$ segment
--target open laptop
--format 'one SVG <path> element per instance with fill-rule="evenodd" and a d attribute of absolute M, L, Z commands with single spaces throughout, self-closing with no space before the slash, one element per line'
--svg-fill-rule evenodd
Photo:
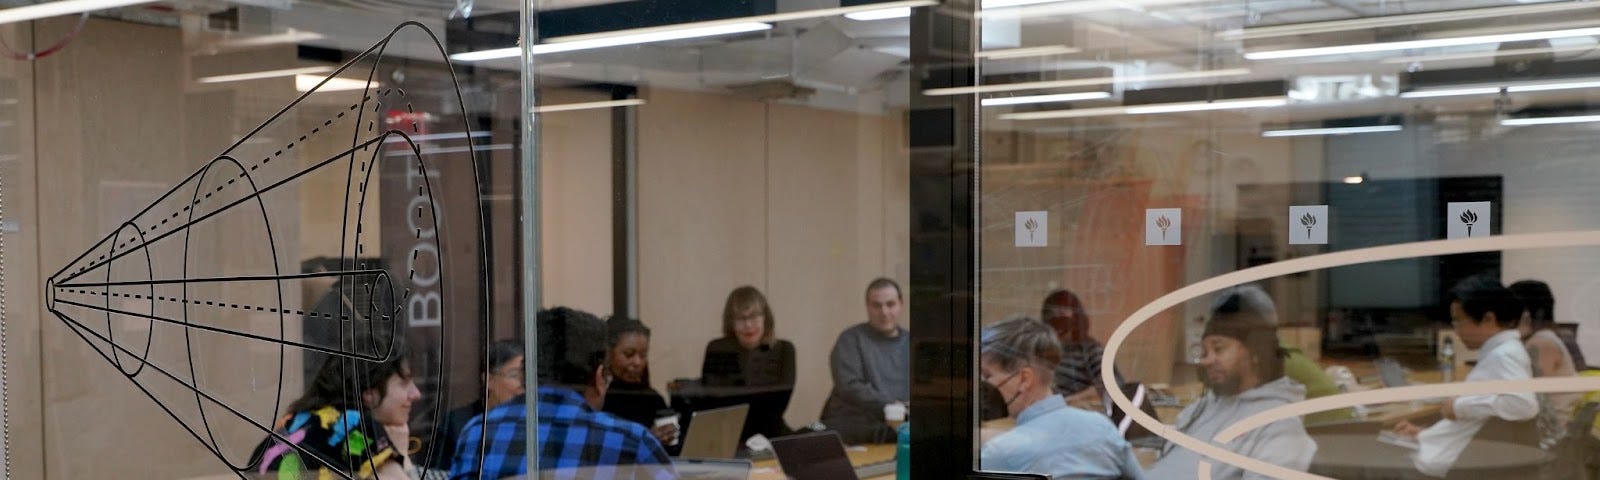
<path fill-rule="evenodd" d="M 706 459 L 734 459 L 742 440 L 741 435 L 744 428 L 749 410 L 749 406 L 745 404 L 737 405 L 694 412 L 683 436 L 680 457 Z"/>
<path fill-rule="evenodd" d="M 1385 357 L 1374 360 L 1376 366 L 1382 383 L 1384 387 L 1391 388 L 1407 386 L 1411 383 L 1407 379 L 1406 373 L 1403 367 L 1395 359 Z"/>
<path fill-rule="evenodd" d="M 772 448 L 785 475 L 794 480 L 860 480 L 847 454 L 844 445 L 837 432 L 824 431 L 789 436 L 772 439 Z"/>
<path fill-rule="evenodd" d="M 752 463 L 748 460 L 685 458 L 674 459 L 673 464 L 677 474 L 677 478 L 684 480 L 749 480 L 752 469 Z"/>

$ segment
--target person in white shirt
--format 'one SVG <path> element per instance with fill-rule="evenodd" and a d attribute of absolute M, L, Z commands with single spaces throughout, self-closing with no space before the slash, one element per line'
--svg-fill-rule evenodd
<path fill-rule="evenodd" d="M 1517 329 L 1524 308 L 1513 294 L 1492 277 L 1476 276 L 1464 280 L 1451 290 L 1450 314 L 1456 334 L 1468 347 L 1480 350 L 1478 363 L 1465 378 L 1467 382 L 1532 378 L 1531 360 Z M 1540 412 L 1535 394 L 1528 392 L 1505 392 L 1493 394 L 1456 397 L 1445 402 L 1441 409 L 1442 419 L 1424 430 L 1405 421 L 1394 426 L 1397 433 L 1415 438 L 1420 447 L 1412 457 L 1415 468 L 1424 475 L 1444 478 L 1461 453 L 1489 418 L 1496 417 L 1509 421 L 1523 421 L 1532 419 Z"/>

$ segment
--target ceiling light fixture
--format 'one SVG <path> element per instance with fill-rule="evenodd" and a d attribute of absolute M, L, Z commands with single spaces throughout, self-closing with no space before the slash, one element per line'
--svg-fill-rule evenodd
<path fill-rule="evenodd" d="M 199 83 L 221 83 L 285 77 L 294 76 L 300 74 L 314 74 L 331 72 L 335 69 L 330 66 L 318 66 L 316 67 L 307 67 L 265 71 L 237 74 L 211 76 L 195 79 Z"/>
<path fill-rule="evenodd" d="M 1403 98 L 1426 98 L 1473 95 L 1485 95 L 1498 94 L 1503 88 L 1508 93 L 1522 93 L 1593 88 L 1600 88 L 1600 80 L 1551 83 L 1497 85 L 1468 86 L 1452 88 L 1417 90 L 1402 92 L 1399 96 Z"/>
<path fill-rule="evenodd" d="M 1261 136 L 1267 138 L 1328 135 L 1341 135 L 1365 133 L 1397 132 L 1403 130 L 1402 125 L 1371 125 L 1369 126 L 1335 127 L 1321 128 L 1283 129 L 1262 131 Z"/>
<path fill-rule="evenodd" d="M 156 2 L 158 0 L 59 0 L 50 2 L 10 8 L 0 9 L 0 24 L 14 23 L 58 16 L 77 14 L 107 9 L 131 6 Z"/>
<path fill-rule="evenodd" d="M 1511 42 L 1600 35 L 1600 27 L 1501 34 L 1386 42 L 1251 52 L 1244 54 L 1245 58 L 1251 60 L 1269 60 L 1350 54 L 1387 52 L 1391 51 Z"/>
<path fill-rule="evenodd" d="M 352 90 L 360 90 L 382 86 L 379 82 L 336 77 L 325 77 L 314 75 L 299 74 L 295 76 L 297 91 L 304 92 L 314 91 L 319 92 L 330 92 Z"/>
<path fill-rule="evenodd" d="M 534 113 L 548 113 L 581 110 L 645 105 L 646 101 L 642 99 L 622 99 L 624 100 L 601 101 L 551 105 L 537 106 L 533 109 Z"/>
<path fill-rule="evenodd" d="M 987 98 L 980 101 L 981 105 L 986 107 L 1012 105 L 1063 102 L 1111 98 L 1111 94 L 1107 92 L 1082 92 L 1076 93 L 1009 97 Z"/>
<path fill-rule="evenodd" d="M 1073 54 L 1081 52 L 1081 49 L 1060 45 L 1051 46 L 1026 47 L 980 51 L 975 54 L 976 58 L 995 60 L 1033 57 L 1040 56 Z"/>
<path fill-rule="evenodd" d="M 978 13 L 981 18 L 996 18 L 1041 17 L 1120 10 L 1126 10 L 1145 13 L 1145 7 L 1150 7 L 1171 4 L 1190 3 L 1194 0 L 1083 0 L 1073 1 L 1051 0 L 989 0 L 983 2 L 983 9 Z"/>
<path fill-rule="evenodd" d="M 1133 115 L 1177 113 L 1222 110 L 1266 108 L 1288 105 L 1287 97 L 1269 97 L 1228 100 L 1189 102 L 1081 109 L 1076 109 L 1002 114 L 998 118 L 1004 120 L 1036 120 L 1115 115 Z"/>
<path fill-rule="evenodd" d="M 849 19 L 859 21 L 871 21 L 904 18 L 912 16 L 912 7 L 898 7 L 896 8 L 890 8 L 845 14 L 844 16 Z"/>
<path fill-rule="evenodd" d="M 1502 120 L 1500 124 L 1504 126 L 1523 126 L 1544 125 L 1563 124 L 1600 122 L 1600 115 L 1581 115 L 1579 116 L 1541 117 L 1515 118 Z"/>
<path fill-rule="evenodd" d="M 1011 83 L 1001 84 L 931 89 L 925 90 L 923 95 L 934 96 L 1044 89 L 1083 87 L 1112 84 L 1120 82 L 1125 84 L 1160 81 L 1185 80 L 1246 75 L 1252 72 L 1248 69 L 1231 69 L 1185 72 L 1113 77 Z"/>
<path fill-rule="evenodd" d="M 1349 31 L 1444 22 L 1557 12 L 1600 8 L 1600 3 L 1588 2 L 1564 2 L 1556 4 L 1524 5 L 1381 16 L 1342 20 L 1256 27 L 1228 30 L 1217 34 L 1224 38 L 1244 40 Z"/>
<path fill-rule="evenodd" d="M 1343 178 L 1343 183 L 1348 184 L 1362 184 L 1365 180 L 1364 176 L 1348 176 Z"/>
<path fill-rule="evenodd" d="M 1386 58 L 1379 61 L 1383 63 L 1398 64 L 1417 62 L 1441 61 L 1497 57 L 1512 55 L 1552 53 L 1561 53 L 1575 51 L 1589 51 L 1594 50 L 1598 47 L 1592 43 L 1584 45 L 1572 45 L 1557 47 L 1547 47 L 1501 50 L 1489 50 L 1474 52 L 1451 53 L 1445 54 L 1407 56 Z"/>

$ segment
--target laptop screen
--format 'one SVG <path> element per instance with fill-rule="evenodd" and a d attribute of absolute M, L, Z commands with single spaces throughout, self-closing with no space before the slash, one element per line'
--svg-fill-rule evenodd
<path fill-rule="evenodd" d="M 826 431 L 783 437 L 772 440 L 773 449 L 786 476 L 798 480 L 859 480 L 846 452 L 844 445 L 836 432 Z"/>

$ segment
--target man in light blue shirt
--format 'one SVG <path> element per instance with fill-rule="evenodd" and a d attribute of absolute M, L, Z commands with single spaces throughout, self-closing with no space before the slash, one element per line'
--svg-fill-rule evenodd
<path fill-rule="evenodd" d="M 1131 448 L 1108 418 L 1101 414 L 1068 407 L 1063 397 L 1053 392 L 1054 368 L 1060 362 L 1061 348 L 1054 331 L 1043 323 L 1029 318 L 1014 318 L 985 328 L 982 333 L 980 366 L 983 380 L 998 390 L 1016 424 L 1011 430 L 995 437 L 983 446 L 980 455 L 982 469 L 990 471 L 1045 474 L 1058 479 L 1142 479 L 1143 475 Z"/>

